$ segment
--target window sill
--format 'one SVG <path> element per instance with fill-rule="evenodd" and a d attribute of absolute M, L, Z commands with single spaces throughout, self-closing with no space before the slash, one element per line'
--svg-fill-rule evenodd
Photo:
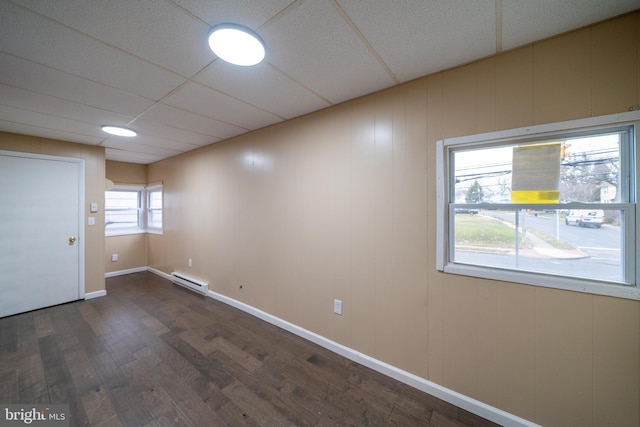
<path fill-rule="evenodd" d="M 110 237 L 127 235 L 146 234 L 146 230 L 125 230 L 119 231 L 116 230 L 108 232 L 105 233 L 105 237 Z"/>
<path fill-rule="evenodd" d="M 146 234 L 164 235 L 162 230 L 129 230 L 127 231 L 114 231 L 106 233 L 105 232 L 105 237 L 111 237 L 127 235 Z"/>
<path fill-rule="evenodd" d="M 444 266 L 444 272 L 453 274 L 507 282 L 564 290 L 636 300 L 640 300 L 640 289 L 636 286 L 593 281 L 586 279 L 555 276 L 531 272 L 522 272 L 470 265 L 462 264 L 449 264 Z"/>

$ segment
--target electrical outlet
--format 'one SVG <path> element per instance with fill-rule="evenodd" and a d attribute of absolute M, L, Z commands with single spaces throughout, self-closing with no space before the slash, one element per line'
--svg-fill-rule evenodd
<path fill-rule="evenodd" d="M 192 267 L 192 259 L 188 259 L 188 266 L 191 267 Z"/>
<path fill-rule="evenodd" d="M 340 315 L 342 315 L 342 301 L 340 300 L 334 299 L 334 313 Z"/>
<path fill-rule="evenodd" d="M 118 261 L 118 254 L 112 254 L 111 260 L 113 261 L 111 262 L 115 262 Z"/>

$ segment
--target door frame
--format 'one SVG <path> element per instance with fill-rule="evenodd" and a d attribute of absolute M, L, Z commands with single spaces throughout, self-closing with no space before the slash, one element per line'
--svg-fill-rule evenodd
<path fill-rule="evenodd" d="M 85 299 L 85 246 L 84 242 L 85 236 L 85 231 L 84 227 L 85 221 L 85 160 L 81 158 L 59 156 L 22 152 L 4 150 L 0 150 L 0 155 L 10 157 L 17 157 L 40 160 L 47 160 L 73 163 L 77 165 L 78 177 L 78 217 L 79 221 L 78 228 L 78 237 L 77 241 L 78 247 L 78 299 Z"/>

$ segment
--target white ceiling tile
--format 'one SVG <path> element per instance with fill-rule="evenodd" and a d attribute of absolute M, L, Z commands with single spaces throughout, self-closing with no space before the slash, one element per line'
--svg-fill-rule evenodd
<path fill-rule="evenodd" d="M 163 139 L 172 142 L 186 151 L 210 144 L 221 140 L 208 135 L 202 134 L 172 127 L 162 123 L 153 122 L 146 120 L 139 119 L 132 123 L 130 127 L 142 134 Z"/>
<path fill-rule="evenodd" d="M 293 0 L 262 0 L 258 1 L 254 0 L 172 0 L 178 5 L 199 17 L 212 26 L 221 23 L 234 23 L 243 25 L 256 30 L 273 16 L 288 6 Z"/>
<path fill-rule="evenodd" d="M 165 103 L 171 105 L 248 130 L 255 129 L 269 125 L 283 120 L 283 118 L 236 99 L 203 85 L 195 83 L 188 83 L 163 101 Z"/>
<path fill-rule="evenodd" d="M 37 124 L 38 127 L 46 128 L 78 135 L 79 138 L 83 137 L 92 138 L 100 138 L 102 132 L 100 127 L 71 119 L 59 117 L 49 114 L 45 114 L 33 111 L 18 108 L 0 104 L 0 119 L 4 121 L 12 122 L 20 124 L 29 125 Z"/>
<path fill-rule="evenodd" d="M 179 154 L 183 151 L 155 145 L 155 139 L 139 135 L 133 138 L 115 137 L 109 137 L 100 144 L 102 146 L 115 149 L 126 150 L 136 153 L 159 155 L 165 157 L 171 157 Z"/>
<path fill-rule="evenodd" d="M 617 0 L 613 1 L 593 0 L 566 0 L 560 1 L 538 0 L 502 0 L 502 7 L 503 22 L 502 27 L 502 50 L 509 50 L 553 35 L 562 33 L 631 11 L 640 7 L 640 0 Z"/>
<path fill-rule="evenodd" d="M 54 23 L 20 7 L 4 2 L 0 2 L 0 50 L 63 71 L 152 99 L 159 99 L 184 81 L 180 76 L 151 64 L 125 52 L 108 46 L 61 25 Z"/>
<path fill-rule="evenodd" d="M 226 139 L 246 132 L 246 130 L 226 123 L 197 114 L 167 105 L 161 104 L 157 104 L 142 115 L 142 119 L 154 122 L 163 123 L 168 126 L 183 130 L 210 136 L 219 139 Z"/>
<path fill-rule="evenodd" d="M 23 110 L 27 110 L 44 114 L 51 114 L 48 112 L 55 112 L 54 116 L 95 125 L 96 129 L 105 124 L 110 124 L 123 125 L 130 121 L 132 117 L 83 105 L 70 101 L 35 92 L 25 90 L 2 84 L 0 84 L 0 105 L 8 105 Z"/>
<path fill-rule="evenodd" d="M 175 153 L 191 151 L 200 147 L 201 145 L 190 144 L 147 134 L 136 127 L 139 135 L 130 140 L 136 144 L 141 144 L 146 146 L 155 147 L 159 149 L 165 149 Z"/>
<path fill-rule="evenodd" d="M 401 3 L 389 1 L 361 2 L 345 0 L 338 0 L 339 4 L 397 78 L 403 82 L 493 54 L 496 46 L 495 7 L 495 0 L 410 0 L 406 0 Z"/>
<path fill-rule="evenodd" d="M 225 93 L 230 93 L 242 100 L 280 117 L 291 118 L 329 106 L 329 103 L 306 89 L 264 62 L 254 67 L 238 67 L 222 61 L 216 61 L 203 73 L 198 76 L 198 81 L 211 87 L 215 87 Z"/>
<path fill-rule="evenodd" d="M 151 100 L 101 84 L 9 55 L 0 53 L 0 83 L 36 92 L 77 103 L 83 105 L 130 116 L 136 116 L 154 104 Z"/>
<path fill-rule="evenodd" d="M 75 143 L 91 145 L 97 145 L 101 142 L 103 138 L 79 134 L 68 131 L 56 129 L 45 125 L 44 122 L 36 125 L 28 123 L 10 121 L 13 117 L 5 117 L 2 112 L 2 108 L 0 108 L 0 129 L 5 132 L 27 135 L 38 137 L 61 140 Z"/>
<path fill-rule="evenodd" d="M 263 37 L 267 45 L 266 60 L 304 85 L 331 102 L 336 103 L 393 85 L 393 80 L 329 2 L 308 1 L 304 3 L 263 30 Z"/>
<path fill-rule="evenodd" d="M 94 2 L 93 7 L 87 7 L 86 0 L 44 1 L 37 0 L 21 0 L 17 2 L 30 9 L 44 14 L 61 23 L 135 55 L 185 76 L 191 76 L 216 58 L 207 45 L 208 25 L 190 14 L 168 2 L 160 2 L 156 0 L 115 0 Z"/>
<path fill-rule="evenodd" d="M 143 164 L 147 164 L 159 161 L 167 157 L 161 155 L 141 153 L 133 152 L 126 149 L 119 149 L 105 148 L 105 157 L 107 160 Z"/>
<path fill-rule="evenodd" d="M 57 0 L 0 0 L 0 130 L 96 145 L 107 139 L 97 126 L 108 121 L 117 124 L 128 122 L 140 133 L 136 143 L 116 141 L 106 151 L 108 159 L 145 164 L 294 117 L 385 88 L 393 84 L 467 63 L 494 53 L 499 46 L 496 28 L 502 28 L 502 51 L 639 9 L 640 0 L 413 0 L 391 1 L 331 0 Z M 266 63 L 253 68 L 234 67 L 219 60 L 209 50 L 205 39 L 212 25 L 224 22 L 240 23 L 259 32 L 267 44 Z"/>

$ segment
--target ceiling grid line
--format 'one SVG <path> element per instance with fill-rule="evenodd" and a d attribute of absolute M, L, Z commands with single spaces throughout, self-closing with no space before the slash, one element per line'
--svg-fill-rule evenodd
<path fill-rule="evenodd" d="M 214 58 L 211 62 L 206 65 L 200 70 L 195 73 L 192 77 L 186 79 L 181 83 L 177 86 L 158 99 L 154 101 L 154 103 L 147 108 L 129 122 L 127 123 L 127 127 L 128 126 L 132 125 L 135 121 L 139 119 L 146 113 L 153 108 L 162 103 L 172 95 L 176 93 L 185 86 L 190 83 L 191 83 L 209 67 L 218 59 Z"/>
<path fill-rule="evenodd" d="M 353 32 L 360 40 L 366 47 L 380 65 L 396 85 L 401 83 L 400 79 L 396 76 L 385 62 L 377 52 L 369 41 L 359 29 L 337 1 L 335 0 L 331 0 L 331 3 L 333 6 Z"/>
<path fill-rule="evenodd" d="M 286 73 L 271 63 L 267 62 L 268 66 L 275 70 L 285 78 L 300 87 L 303 88 L 314 95 L 318 98 L 330 105 L 334 105 L 334 103 L 329 100 L 297 80 L 290 75 Z"/>
<path fill-rule="evenodd" d="M 62 27 L 68 30 L 83 36 L 105 46 L 118 51 L 125 55 L 129 55 L 152 66 L 160 68 L 164 71 L 175 75 L 186 80 L 188 77 L 179 73 L 174 70 L 165 67 L 157 63 L 155 63 L 130 51 L 124 49 L 116 45 L 114 45 L 92 35 L 70 26 L 53 18 L 49 17 L 38 12 L 23 6 L 13 0 L 6 0 L 32 14 Z"/>
<path fill-rule="evenodd" d="M 255 30 L 259 32 L 264 30 L 273 25 L 282 18 L 290 13 L 300 6 L 301 6 L 304 0 L 295 0 L 269 19 Z"/>
<path fill-rule="evenodd" d="M 640 0 L 576 0 L 524 2 L 520 0 L 408 0 L 367 2 L 344 0 L 111 0 L 103 2 L 80 0 L 59 0 L 50 3 L 37 0 L 0 0 L 0 131 L 105 147 L 105 159 L 145 164 L 310 113 L 411 80 L 466 64 L 640 9 Z M 267 55 L 263 63 L 255 67 L 237 67 L 218 60 L 208 47 L 206 38 L 213 24 L 236 23 L 257 31 L 266 44 Z M 125 125 L 134 127 L 139 136 L 128 140 L 102 133 L 101 125 Z"/>

